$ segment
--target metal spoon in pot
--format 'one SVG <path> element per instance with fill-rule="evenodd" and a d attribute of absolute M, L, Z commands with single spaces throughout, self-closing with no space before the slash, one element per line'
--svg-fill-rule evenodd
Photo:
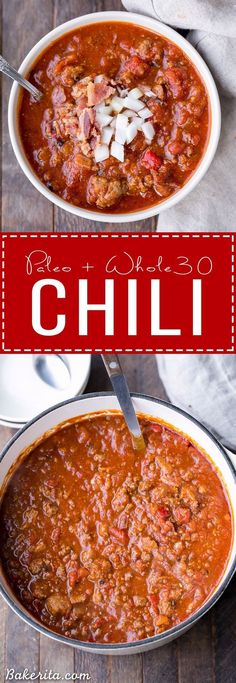
<path fill-rule="evenodd" d="M 67 389 L 71 380 L 71 374 L 69 365 L 67 360 L 64 355 L 56 354 L 44 354 L 40 355 L 33 356 L 33 361 L 35 370 L 39 377 L 46 383 L 54 388 L 61 390 Z"/>
<path fill-rule="evenodd" d="M 15 80 L 23 87 L 38 101 L 43 97 L 43 93 L 30 83 L 30 82 L 23 78 L 17 70 L 10 66 L 10 65 L 0 54 L 0 70 L 2 72 L 13 80 Z"/>
<path fill-rule="evenodd" d="M 145 449 L 145 443 L 137 417 L 135 413 L 129 390 L 126 379 L 121 367 L 118 356 L 115 354 L 102 354 L 102 358 L 113 387 L 113 388 L 118 400 L 131 436 L 134 449 L 139 451 Z"/>

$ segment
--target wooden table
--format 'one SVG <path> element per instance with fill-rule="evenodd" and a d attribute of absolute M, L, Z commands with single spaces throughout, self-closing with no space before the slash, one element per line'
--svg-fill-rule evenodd
<path fill-rule="evenodd" d="M 43 671 L 51 669 L 63 675 L 68 672 L 88 672 L 91 677 L 91 683 L 235 683 L 236 679 L 236 581 L 234 580 L 214 609 L 186 634 L 169 645 L 145 654 L 125 657 L 114 657 L 86 654 L 67 646 L 62 646 L 39 634 L 20 620 L 2 601 L 0 611 L 0 683 L 5 683 L 5 672 L 7 667 L 22 671 L 27 668 L 31 671 Z M 165 398 L 164 389 L 158 376 L 155 357 L 146 355 L 124 355 L 121 359 L 131 390 Z M 108 390 L 110 385 L 99 356 L 93 356 L 91 377 L 86 391 Z M 0 427 L 0 447 L 11 437 L 11 431 L 4 427 Z"/>
<path fill-rule="evenodd" d="M 20 673 L 27 667 L 31 672 L 50 669 L 63 675 L 67 672 L 89 672 L 92 683 L 230 683 L 236 682 L 236 584 L 234 580 L 216 607 L 199 624 L 180 639 L 165 647 L 142 656 L 116 657 L 93 656 L 85 654 L 66 646 L 60 646 L 49 639 L 41 636 L 25 624 L 1 601 L 0 622 L 0 683 L 5 683 L 7 666 Z M 10 86 L 8 79 L 4 78 L 2 84 L 2 230 L 47 231 L 109 230 L 112 226 L 108 224 L 96 224 L 91 221 L 83 221 L 55 207 L 37 193 L 19 168 L 11 148 L 7 125 L 7 109 Z M 14 67 L 18 67 L 24 56 L 40 37 L 55 26 L 80 14 L 103 10 L 122 9 L 121 1 L 114 0 L 2 0 L 2 53 Z M 157 374 L 155 359 L 151 356 L 129 356 L 121 358 L 131 389 L 163 397 L 164 391 Z M 87 390 L 103 390 L 110 387 L 99 358 L 94 358 L 91 377 Z M 156 218 L 135 225 L 135 229 L 155 230 Z M 3 426 L 0 430 L 0 447 L 11 437 L 11 431 Z M 114 229 L 130 230 L 128 225 L 118 226 Z"/>

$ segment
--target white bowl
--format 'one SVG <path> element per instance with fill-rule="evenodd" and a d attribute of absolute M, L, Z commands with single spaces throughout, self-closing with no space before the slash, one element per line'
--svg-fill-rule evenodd
<path fill-rule="evenodd" d="M 101 644 L 84 642 L 67 638 L 49 630 L 44 626 L 23 607 L 13 592 L 2 571 L 0 577 L 0 589 L 4 598 L 13 610 L 28 623 L 42 633 L 58 641 L 81 649 L 88 652 L 113 655 L 138 653 L 153 649 L 166 644 L 182 634 L 196 623 L 215 603 L 227 586 L 236 568 L 236 478 L 233 466 L 225 451 L 205 427 L 182 410 L 160 400 L 143 395 L 133 394 L 133 401 L 136 412 L 157 418 L 183 433 L 191 440 L 197 444 L 201 450 L 205 451 L 219 472 L 227 490 L 231 505 L 234 520 L 233 539 L 232 547 L 224 573 L 218 585 L 203 606 L 183 622 L 163 633 L 143 640 L 128 643 L 114 644 Z M 98 393 L 79 397 L 60 404 L 46 411 L 33 420 L 14 436 L 4 449 L 0 457 L 0 488 L 5 477 L 21 452 L 59 424 L 67 421 L 72 418 L 94 412 L 118 410 L 119 406 L 116 397 L 111 393 Z"/>
<path fill-rule="evenodd" d="M 63 389 L 52 387 L 41 378 L 36 371 L 35 366 L 35 359 L 38 354 L 0 354 L 0 424 L 13 428 L 21 427 L 27 422 L 32 419 L 42 411 L 54 405 L 63 400 L 63 401 L 83 393 L 89 378 L 91 363 L 91 354 L 64 354 L 67 361 L 70 373 L 70 378 L 67 386 Z M 22 388 L 24 385 L 24 392 L 22 396 Z"/>
<path fill-rule="evenodd" d="M 46 187 L 38 178 L 26 157 L 20 138 L 18 124 L 18 107 L 20 88 L 14 81 L 9 99 L 8 120 L 10 137 L 14 152 L 21 167 L 27 177 L 36 188 L 48 199 L 61 208 L 75 215 L 95 221 L 114 223 L 122 222 L 126 223 L 149 218 L 174 205 L 189 194 L 200 181 L 208 169 L 216 152 L 220 133 L 221 121 L 221 114 L 219 98 L 214 80 L 206 64 L 193 46 L 173 29 L 151 18 L 132 13 L 110 11 L 108 12 L 97 12 L 79 17 L 62 24 L 43 37 L 30 51 L 20 66 L 19 71 L 23 76 L 27 75 L 40 55 L 51 43 L 65 34 L 85 25 L 110 21 L 116 21 L 134 24 L 153 31 L 176 44 L 192 62 L 199 73 L 208 93 L 210 105 L 211 126 L 209 140 L 203 158 L 195 171 L 186 184 L 172 196 L 155 205 L 143 210 L 119 214 L 105 213 L 84 209 L 65 201 L 55 194 L 49 191 Z"/>

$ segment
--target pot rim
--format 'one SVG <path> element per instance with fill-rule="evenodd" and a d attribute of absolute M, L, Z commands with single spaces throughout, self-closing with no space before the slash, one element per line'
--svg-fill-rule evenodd
<path fill-rule="evenodd" d="M 117 21 L 133 23 L 151 30 L 168 39 L 181 48 L 192 63 L 203 81 L 207 91 L 211 110 L 210 114 L 211 118 L 209 136 L 203 156 L 195 170 L 183 187 L 168 198 L 159 203 L 145 209 L 126 213 L 104 213 L 94 210 L 84 209 L 67 202 L 57 195 L 48 190 L 35 173 L 25 154 L 21 141 L 16 118 L 20 87 L 16 82 L 13 83 L 10 95 L 8 109 L 8 125 L 11 142 L 17 160 L 27 178 L 41 194 L 54 204 L 70 213 L 79 217 L 106 223 L 128 223 L 146 219 L 157 215 L 162 211 L 172 207 L 187 196 L 201 180 L 207 171 L 215 155 L 219 140 L 221 127 L 221 110 L 219 96 L 214 79 L 209 68 L 204 60 L 194 47 L 181 35 L 174 29 L 163 23 L 149 16 L 130 12 L 112 11 L 95 12 L 79 16 L 61 24 L 43 36 L 32 48 L 27 54 L 20 66 L 19 71 L 23 76 L 32 67 L 37 58 L 53 41 L 74 28 L 93 23 L 102 23 L 102 21 Z"/>
<path fill-rule="evenodd" d="M 157 644 L 178 636 L 191 627 L 214 606 L 225 590 L 234 574 L 236 570 L 236 553 L 230 569 L 226 569 L 225 578 L 221 580 L 215 593 L 205 602 L 203 606 L 190 616 L 179 624 L 169 629 L 158 635 L 136 641 L 116 643 L 91 643 L 69 638 L 48 629 L 28 615 L 24 613 L 22 609 L 15 604 L 13 599 L 8 594 L 0 583 L 0 593 L 8 604 L 19 617 L 39 632 L 59 642 L 90 652 L 106 654 L 113 654 L 132 653 L 132 650 L 136 651 L 148 649 L 150 645 Z M 163 405 L 184 416 L 198 426 L 213 442 L 217 446 L 227 463 L 227 464 L 236 483 L 236 470 L 232 462 L 224 448 L 208 428 L 201 424 L 201 422 L 182 409 L 162 399 L 157 398 L 137 392 L 131 392 L 131 397 L 134 398 L 146 399 L 152 403 Z M 18 437 L 37 421 L 57 409 L 74 402 L 93 398 L 115 396 L 113 391 L 94 392 L 82 395 L 63 401 L 48 409 L 42 412 L 31 420 L 19 430 L 13 436 L 7 443 L 0 453 L 0 463 L 4 458 L 12 445 L 17 441 Z"/>

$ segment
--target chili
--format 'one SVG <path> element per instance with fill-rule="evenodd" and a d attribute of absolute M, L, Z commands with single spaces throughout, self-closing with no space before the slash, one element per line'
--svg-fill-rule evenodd
<path fill-rule="evenodd" d="M 208 458 L 187 438 L 166 426 L 144 416 L 139 417 L 146 444 L 145 453 L 134 452 L 123 417 L 115 412 L 88 416 L 60 429 L 32 450 L 20 463 L 11 477 L 5 491 L 0 512 L 1 552 L 3 567 L 11 587 L 25 607 L 47 627 L 70 638 L 103 643 L 134 641 L 155 635 L 181 622 L 201 607 L 216 587 L 225 569 L 232 542 L 232 524 L 230 508 L 226 492 L 218 474 Z"/>
<path fill-rule="evenodd" d="M 107 22 L 84 26 L 63 36 L 53 43 L 39 56 L 27 78 L 44 92 L 41 102 L 35 102 L 27 92 L 23 93 L 19 114 L 20 135 L 28 159 L 38 177 L 49 190 L 76 206 L 103 212 L 126 213 L 158 204 L 181 188 L 195 171 L 204 154 L 209 134 L 210 114 L 207 91 L 194 65 L 180 48 L 160 35 L 135 25 L 118 22 Z"/>

